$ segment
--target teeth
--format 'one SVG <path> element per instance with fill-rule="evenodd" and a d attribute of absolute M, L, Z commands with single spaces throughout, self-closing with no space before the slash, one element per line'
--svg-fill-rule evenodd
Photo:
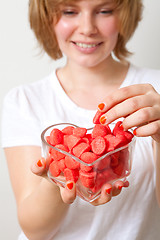
<path fill-rule="evenodd" d="M 82 48 L 89 48 L 96 47 L 98 45 L 96 44 L 88 44 L 80 43 L 76 43 L 76 45 Z"/>

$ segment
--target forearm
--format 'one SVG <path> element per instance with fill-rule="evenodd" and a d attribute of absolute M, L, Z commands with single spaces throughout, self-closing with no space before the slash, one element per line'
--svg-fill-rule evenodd
<path fill-rule="evenodd" d="M 156 143 L 155 145 L 155 149 L 156 153 L 155 151 L 156 155 L 155 153 L 156 161 L 156 190 L 157 200 L 160 208 L 160 143 Z"/>
<path fill-rule="evenodd" d="M 20 224 L 23 230 L 27 237 L 31 240 L 46 240 L 50 239 L 50 237 L 54 235 L 58 229 L 67 212 L 69 205 L 64 203 L 61 198 L 58 187 L 44 178 L 40 183 L 33 193 L 32 193 L 22 201 L 18 204 L 18 215 Z"/>

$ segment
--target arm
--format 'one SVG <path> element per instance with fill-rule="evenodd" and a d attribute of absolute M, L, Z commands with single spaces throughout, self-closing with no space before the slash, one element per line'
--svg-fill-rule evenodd
<path fill-rule="evenodd" d="M 69 205 L 63 202 L 61 197 L 59 188 L 54 184 L 48 181 L 46 177 L 37 176 L 31 172 L 30 168 L 33 163 L 35 159 L 39 159 L 41 155 L 40 147 L 30 146 L 25 146 L 23 147 L 18 147 L 6 148 L 5 152 L 8 164 L 9 171 L 14 193 L 16 198 L 18 215 L 19 222 L 24 232 L 29 239 L 34 240 L 41 240 L 48 239 L 55 234 L 59 227 L 63 219 L 67 212 Z"/>
<path fill-rule="evenodd" d="M 73 189 L 64 188 L 60 188 L 48 180 L 46 173 L 45 164 L 41 167 L 37 166 L 38 159 L 42 158 L 41 157 L 41 151 L 40 147 L 32 146 L 23 146 L 17 147 L 6 148 L 5 151 L 7 161 L 12 185 L 16 200 L 17 204 L 18 218 L 23 231 L 30 240 L 48 240 L 55 235 L 59 228 L 67 212 L 70 205 L 69 204 L 73 202 L 76 197 L 76 192 L 75 185 L 73 185 Z M 110 201 L 112 196 L 117 196 L 121 192 L 121 188 L 118 186 L 128 187 L 128 182 L 117 181 L 114 186 L 112 186 L 109 184 L 105 186 L 100 197 L 91 203 L 91 204 L 95 206 L 100 205 L 106 203 Z M 112 187 L 112 192 L 105 191 L 111 188 Z"/>
<path fill-rule="evenodd" d="M 155 157 L 156 169 L 156 190 L 157 200 L 160 208 L 160 143 L 154 142 Z"/>
<path fill-rule="evenodd" d="M 108 95 L 99 106 L 101 108 L 97 109 L 103 113 L 101 117 L 103 124 L 108 124 L 117 119 L 124 116 L 123 124 L 123 128 L 126 130 L 130 128 L 135 128 L 134 134 L 138 137 L 144 137 L 151 136 L 153 139 L 154 145 L 154 153 L 156 168 L 156 190 L 157 200 L 160 206 L 160 96 L 150 84 L 138 84 L 126 87 L 117 90 L 112 94 Z"/>

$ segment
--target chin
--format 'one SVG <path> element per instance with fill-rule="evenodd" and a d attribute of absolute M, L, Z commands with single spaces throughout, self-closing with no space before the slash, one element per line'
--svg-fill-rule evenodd
<path fill-rule="evenodd" d="M 102 60 L 95 60 L 95 62 L 93 58 L 92 58 L 90 59 L 89 59 L 85 61 L 77 61 L 77 64 L 82 67 L 89 68 L 95 68 L 104 64 L 105 63 L 107 58 L 106 58 Z"/>

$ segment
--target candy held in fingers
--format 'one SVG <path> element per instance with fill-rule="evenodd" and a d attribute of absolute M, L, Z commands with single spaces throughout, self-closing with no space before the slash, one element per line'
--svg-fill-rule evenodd
<path fill-rule="evenodd" d="M 100 119 L 103 114 L 103 112 L 97 111 L 93 119 L 93 123 L 96 124 L 100 124 Z"/>

